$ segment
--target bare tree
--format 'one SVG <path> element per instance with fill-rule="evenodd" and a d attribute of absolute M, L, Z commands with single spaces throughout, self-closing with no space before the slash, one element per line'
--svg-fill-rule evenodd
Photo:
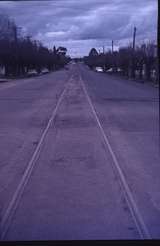
<path fill-rule="evenodd" d="M 50 50 L 42 45 L 39 41 L 33 40 L 30 36 L 24 37 L 18 37 L 17 31 L 18 29 L 14 22 L 9 20 L 8 16 L 0 15 L 0 65 L 4 67 L 6 76 L 23 76 L 31 69 L 35 69 L 39 74 L 43 68 L 47 68 L 51 71 L 64 66 L 69 60 L 66 56 L 67 50 L 65 47 L 60 47 L 56 50 L 55 46 L 53 50 Z"/>
<path fill-rule="evenodd" d="M 157 71 L 157 56 L 155 51 L 156 49 L 156 45 L 152 42 L 148 42 L 150 43 L 145 43 L 139 46 L 134 47 L 134 51 L 133 53 L 133 48 L 131 44 L 126 47 L 122 47 L 118 50 L 120 51 L 115 51 L 113 52 L 109 51 L 104 54 L 102 53 L 98 53 L 93 47 L 91 50 L 88 55 L 84 60 L 87 65 L 92 69 L 97 66 L 105 67 L 105 69 L 113 68 L 113 72 L 116 73 L 118 68 L 122 69 L 122 74 L 128 77 L 136 78 L 135 77 L 135 71 L 137 71 L 139 75 L 138 74 L 139 79 L 144 80 L 144 79 L 149 80 L 151 80 L 151 73 L 153 70 Z M 145 79 L 143 75 L 143 74 L 145 73 Z M 158 79 L 158 73 L 157 75 L 157 81 Z M 145 70 L 144 72 L 144 68 L 145 66 Z M 134 65 L 133 63 L 134 60 Z"/>

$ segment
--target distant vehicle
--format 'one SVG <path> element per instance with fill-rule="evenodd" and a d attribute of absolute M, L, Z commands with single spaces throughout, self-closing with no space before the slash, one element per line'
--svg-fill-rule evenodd
<path fill-rule="evenodd" d="M 35 70 L 29 70 L 27 74 L 27 77 L 30 77 L 38 75 L 38 72 Z"/>
<path fill-rule="evenodd" d="M 119 69 L 118 67 L 117 72 L 123 72 L 123 71 L 120 67 Z"/>
<path fill-rule="evenodd" d="M 113 72 L 113 68 L 108 69 L 106 72 L 110 72 L 109 73 Z"/>
<path fill-rule="evenodd" d="M 98 72 L 103 72 L 103 68 L 101 67 L 95 67 L 95 71 Z"/>
<path fill-rule="evenodd" d="M 106 71 L 106 72 L 111 73 L 115 71 L 113 70 L 115 69 L 111 68 Z M 122 72 L 123 70 L 121 68 L 117 68 L 117 72 Z"/>
<path fill-rule="evenodd" d="M 75 61 L 74 62 L 73 60 L 68 63 L 70 64 L 76 64 Z"/>
<path fill-rule="evenodd" d="M 43 68 L 45 69 L 42 69 L 41 74 L 45 74 L 49 73 L 49 70 L 47 68 Z"/>

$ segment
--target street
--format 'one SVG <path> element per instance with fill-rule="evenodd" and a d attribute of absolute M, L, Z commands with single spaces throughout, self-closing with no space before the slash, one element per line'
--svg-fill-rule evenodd
<path fill-rule="evenodd" d="M 69 70 L 65 69 L 38 77 L 0 84 L 0 198 L 1 240 L 38 240 L 125 239 L 160 239 L 160 203 L 159 128 L 158 89 L 148 84 L 142 84 L 102 73 L 93 72 L 85 65 L 80 63 L 69 65 Z"/>

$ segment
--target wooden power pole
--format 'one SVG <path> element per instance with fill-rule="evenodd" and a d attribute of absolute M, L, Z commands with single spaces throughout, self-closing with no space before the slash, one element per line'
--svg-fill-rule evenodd
<path fill-rule="evenodd" d="M 136 27 L 134 27 L 133 40 L 133 51 L 135 51 L 135 44 L 136 32 Z"/>
<path fill-rule="evenodd" d="M 133 37 L 133 45 L 132 49 L 133 47 L 132 58 L 132 62 L 131 75 L 134 79 L 135 77 L 135 56 L 134 58 L 135 54 L 135 45 L 136 31 L 137 30 L 135 26 L 134 28 Z"/>
<path fill-rule="evenodd" d="M 13 28 L 14 36 L 14 40 L 17 44 L 17 28 L 14 24 Z"/>
<path fill-rule="evenodd" d="M 113 40 L 112 39 L 112 55 L 114 50 L 113 48 L 114 44 Z"/>

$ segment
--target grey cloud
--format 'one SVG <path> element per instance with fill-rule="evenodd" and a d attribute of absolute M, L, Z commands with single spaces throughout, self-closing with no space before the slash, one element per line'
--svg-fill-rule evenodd
<path fill-rule="evenodd" d="M 53 1 L 18 1 L 14 2 L 8 1 L 0 1 L 0 11 L 5 12 L 11 17 L 14 18 L 17 24 L 25 28 L 25 32 L 31 34 L 34 38 L 38 38 L 47 45 L 50 46 L 55 43 L 62 43 L 67 45 L 71 52 L 76 53 L 76 49 L 79 54 L 84 52 L 97 43 L 97 47 L 104 43 L 105 45 L 109 45 L 111 39 L 116 40 L 117 44 L 127 42 L 131 39 L 134 25 L 137 27 L 137 40 L 152 39 L 156 39 L 157 23 L 157 1 L 155 0 L 97 0 L 57 0 Z"/>

